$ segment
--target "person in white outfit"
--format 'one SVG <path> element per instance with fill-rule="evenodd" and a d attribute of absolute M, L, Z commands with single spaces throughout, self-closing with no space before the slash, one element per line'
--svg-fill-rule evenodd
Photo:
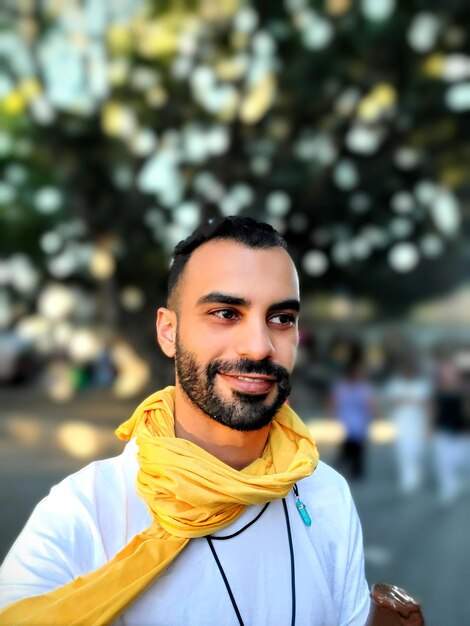
<path fill-rule="evenodd" d="M 415 492 L 422 485 L 424 477 L 424 467 L 426 446 L 430 430 L 430 406 L 432 387 L 427 378 L 420 374 L 418 367 L 412 358 L 402 360 L 386 387 L 385 392 L 389 415 L 395 426 L 396 435 L 395 442 L 397 472 L 400 489 L 403 493 L 408 494 Z"/>

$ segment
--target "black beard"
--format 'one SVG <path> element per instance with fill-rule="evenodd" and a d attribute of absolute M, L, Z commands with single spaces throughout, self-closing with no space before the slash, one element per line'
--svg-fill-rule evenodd
<path fill-rule="evenodd" d="M 183 348 L 177 336 L 175 359 L 176 371 L 181 388 L 190 401 L 198 408 L 210 417 L 219 423 L 238 431 L 256 431 L 269 424 L 291 391 L 289 373 L 285 368 L 267 360 L 255 361 L 248 359 L 240 359 L 236 361 L 213 360 L 205 367 L 199 364 L 195 356 Z M 215 388 L 215 379 L 218 372 L 226 373 L 253 374 L 265 375 L 276 378 L 277 390 L 277 395 L 272 403 L 266 404 L 267 394 L 253 395 L 233 391 L 233 400 L 226 400 L 218 394 Z"/>

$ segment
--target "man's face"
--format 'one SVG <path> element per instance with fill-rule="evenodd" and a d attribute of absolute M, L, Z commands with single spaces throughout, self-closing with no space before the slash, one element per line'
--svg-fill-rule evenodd
<path fill-rule="evenodd" d="M 299 301 L 298 279 L 293 263 L 287 252 L 280 248 L 253 249 L 229 240 L 214 240 L 203 245 L 193 253 L 182 275 L 178 289 L 177 319 L 175 351 L 177 393 L 183 393 L 194 406 L 218 422 L 238 430 L 257 430 L 268 424 L 290 392 L 289 375 L 293 370 L 298 340 L 297 322 Z"/>

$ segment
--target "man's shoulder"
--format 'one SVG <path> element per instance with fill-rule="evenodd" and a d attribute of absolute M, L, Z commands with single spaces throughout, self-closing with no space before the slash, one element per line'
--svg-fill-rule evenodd
<path fill-rule="evenodd" d="M 322 503 L 324 507 L 333 506 L 337 506 L 342 503 L 350 505 L 352 498 L 348 483 L 344 477 L 336 470 L 325 462 L 320 460 L 315 470 L 312 474 L 301 481 L 298 485 L 305 498 L 313 500 L 317 503 Z"/>
<path fill-rule="evenodd" d="M 14 594 L 17 586 L 34 584 L 44 591 L 51 589 L 51 582 L 63 584 L 78 576 L 98 568 L 113 557 L 147 522 L 148 516 L 135 491 L 135 453 L 131 445 L 119 456 L 94 462 L 65 478 L 51 489 L 50 493 L 38 503 L 7 557 L 0 573 L 0 581 L 4 584 L 12 585 Z"/>
<path fill-rule="evenodd" d="M 148 514 L 144 504 L 136 493 L 135 486 L 137 463 L 134 446 L 128 444 L 123 452 L 118 456 L 93 462 L 65 478 L 51 489 L 50 493 L 37 504 L 24 530 L 21 545 L 29 542 L 28 537 L 40 536 L 51 544 L 60 546 L 67 555 L 73 554 L 75 560 L 96 566 L 101 564 L 93 554 L 94 549 L 99 556 L 99 545 L 103 548 L 102 558 L 113 555 L 137 532 L 148 525 Z M 75 553 L 77 550 L 81 553 L 78 558 Z"/>
<path fill-rule="evenodd" d="M 67 476 L 53 487 L 51 491 L 62 490 L 87 489 L 92 489 L 101 484 L 105 485 L 111 481 L 119 482 L 122 478 L 132 472 L 137 472 L 137 463 L 134 442 L 130 442 L 120 454 L 115 456 L 97 460 L 91 462 L 75 472 Z"/>
<path fill-rule="evenodd" d="M 334 486 L 339 489 L 348 489 L 348 485 L 346 480 L 339 472 L 326 462 L 320 459 L 316 468 L 312 474 L 304 479 L 302 480 L 307 483 Z"/>
<path fill-rule="evenodd" d="M 56 511 L 59 518 L 63 520 L 67 519 L 71 523 L 85 524 L 87 519 L 98 519 L 103 517 L 107 511 L 111 512 L 123 507 L 128 509 L 131 503 L 138 500 L 135 488 L 135 481 L 138 468 L 134 442 L 130 442 L 121 454 L 117 456 L 95 461 L 90 463 L 53 486 L 48 496 L 42 500 L 38 507 L 40 511 Z"/>

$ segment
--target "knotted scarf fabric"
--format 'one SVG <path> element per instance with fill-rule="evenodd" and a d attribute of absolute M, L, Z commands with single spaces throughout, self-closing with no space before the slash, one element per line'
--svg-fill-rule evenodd
<path fill-rule="evenodd" d="M 121 439 L 137 438 L 139 466 L 137 491 L 147 504 L 153 516 L 153 522 L 146 530 L 138 534 L 110 561 L 98 569 L 46 594 L 17 601 L 0 611 L 0 624 L 18 626 L 27 625 L 100 626 L 111 623 L 150 583 L 156 579 L 184 548 L 191 538 L 206 536 L 229 525 L 249 506 L 285 497 L 297 481 L 311 474 L 318 463 L 317 449 L 303 423 L 287 405 L 283 405 L 272 422 L 263 455 L 241 471 L 232 468 L 191 442 L 174 436 L 174 387 L 168 388 L 153 394 L 140 404 L 130 419 L 115 431 Z"/>

